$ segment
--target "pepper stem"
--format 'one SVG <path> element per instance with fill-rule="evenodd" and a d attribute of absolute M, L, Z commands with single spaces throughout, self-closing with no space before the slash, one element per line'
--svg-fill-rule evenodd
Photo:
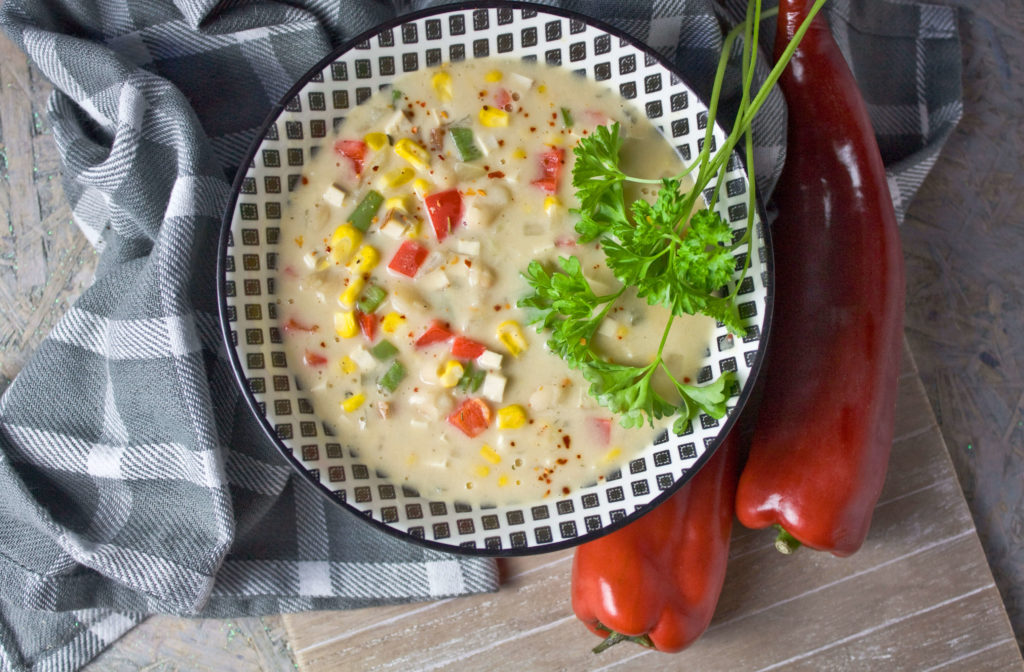
<path fill-rule="evenodd" d="M 775 526 L 779 531 L 774 544 L 776 549 L 781 553 L 787 555 L 791 555 L 802 545 L 800 541 L 787 531 L 780 525 Z"/>
<path fill-rule="evenodd" d="M 598 654 L 615 645 L 623 641 L 631 641 L 647 648 L 655 648 L 653 642 L 648 635 L 630 636 L 612 630 L 604 626 L 599 624 L 598 629 L 609 632 L 609 636 L 591 650 L 593 653 Z"/>

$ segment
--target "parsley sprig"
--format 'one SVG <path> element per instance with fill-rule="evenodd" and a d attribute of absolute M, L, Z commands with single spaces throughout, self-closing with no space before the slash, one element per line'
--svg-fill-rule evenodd
<path fill-rule="evenodd" d="M 619 165 L 623 141 L 618 123 L 599 127 L 576 145 L 572 182 L 580 203 L 576 228 L 581 243 L 597 241 L 605 255 L 607 265 L 622 286 L 609 295 L 596 295 L 582 271 L 580 261 L 574 256 L 558 258 L 557 268 L 548 269 L 534 260 L 523 275 L 533 292 L 518 303 L 529 311 L 538 331 L 548 333 L 548 347 L 590 383 L 589 394 L 619 417 L 623 427 L 638 427 L 675 414 L 674 431 L 681 434 L 700 411 L 716 419 L 725 416 L 737 375 L 729 370 L 702 387 L 680 382 L 664 361 L 663 353 L 674 318 L 699 313 L 713 317 L 734 334 L 743 335 L 746 330 L 736 305 L 736 295 L 748 269 L 755 209 L 755 173 L 749 170 L 746 229 L 735 233 L 715 208 L 728 162 L 738 144 L 743 141 L 748 167 L 753 166 L 752 122 L 814 17 L 826 0 L 817 0 L 808 17 L 777 62 L 756 95 L 750 96 L 755 70 L 755 52 L 762 15 L 760 0 L 751 0 L 745 20 L 726 36 L 712 91 L 705 138 L 696 160 L 677 176 L 655 180 L 626 175 Z M 615 363 L 593 348 L 595 335 L 611 310 L 630 286 L 647 304 L 664 306 L 670 313 L 654 360 L 642 366 Z M 742 32 L 742 96 L 731 132 L 713 154 L 715 118 L 729 55 Z M 626 203 L 625 182 L 660 185 L 653 203 L 640 199 Z M 679 398 L 668 400 L 655 389 L 654 380 L 659 371 L 671 384 Z M 698 208 L 698 202 L 707 190 L 711 195 L 705 209 Z M 683 180 L 692 174 L 692 185 L 685 189 Z"/>

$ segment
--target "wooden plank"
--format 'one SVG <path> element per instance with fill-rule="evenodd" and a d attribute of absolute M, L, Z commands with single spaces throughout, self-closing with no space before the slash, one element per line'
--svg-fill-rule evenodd
<path fill-rule="evenodd" d="M 571 551 L 507 560 L 509 578 L 498 593 L 423 604 L 339 612 L 285 615 L 283 620 L 303 672 L 334 670 L 492 670 L 517 669 L 601 670 L 698 669 L 702 671 L 776 669 L 922 669 L 962 658 L 1002 669 L 1024 668 L 973 525 L 909 350 L 905 352 L 897 415 L 897 429 L 888 476 L 866 545 L 855 555 L 844 559 L 804 550 L 788 558 L 772 549 L 773 532 L 736 529 L 726 583 L 715 618 L 703 638 L 683 654 L 669 655 L 621 645 L 595 659 L 589 650 L 597 641 L 573 616 L 569 599 Z"/>

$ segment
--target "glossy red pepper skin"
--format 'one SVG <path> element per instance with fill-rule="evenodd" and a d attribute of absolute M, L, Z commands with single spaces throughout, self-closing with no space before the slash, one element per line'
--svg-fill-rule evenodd
<path fill-rule="evenodd" d="M 892 440 L 903 329 L 905 282 L 899 231 L 876 138 L 856 83 L 822 16 L 816 16 L 779 82 L 789 108 L 787 159 L 774 199 L 779 213 L 772 234 L 775 259 L 775 306 L 764 374 L 764 396 L 737 496 L 737 517 L 746 527 L 757 528 L 778 525 L 804 545 L 840 556 L 852 554 L 863 544 L 884 479 Z M 779 5 L 776 59 L 808 14 L 812 0 L 782 0 Z"/>
<path fill-rule="evenodd" d="M 633 638 L 640 638 L 660 651 L 673 652 L 683 650 L 699 638 L 711 621 L 724 582 L 734 510 L 735 493 L 742 460 L 740 444 L 733 431 L 694 477 L 669 498 L 641 518 L 614 532 L 578 547 L 575 553 L 572 574 L 572 604 L 575 614 L 590 630 L 603 637 L 609 637 L 610 631 Z"/>

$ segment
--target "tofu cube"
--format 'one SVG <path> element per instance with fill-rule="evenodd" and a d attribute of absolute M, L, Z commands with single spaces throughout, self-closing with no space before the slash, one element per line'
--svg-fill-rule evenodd
<path fill-rule="evenodd" d="M 504 391 L 507 379 L 503 375 L 493 372 L 488 372 L 485 377 L 481 389 L 482 395 L 489 400 L 499 404 L 503 399 Z"/>
<path fill-rule="evenodd" d="M 478 366 L 483 369 L 495 371 L 500 369 L 503 356 L 499 353 L 494 352 L 486 349 L 485 352 L 475 359 Z"/>
<path fill-rule="evenodd" d="M 336 184 L 330 184 L 323 194 L 323 200 L 334 207 L 339 207 L 343 206 L 347 193 L 346 191 Z"/>

